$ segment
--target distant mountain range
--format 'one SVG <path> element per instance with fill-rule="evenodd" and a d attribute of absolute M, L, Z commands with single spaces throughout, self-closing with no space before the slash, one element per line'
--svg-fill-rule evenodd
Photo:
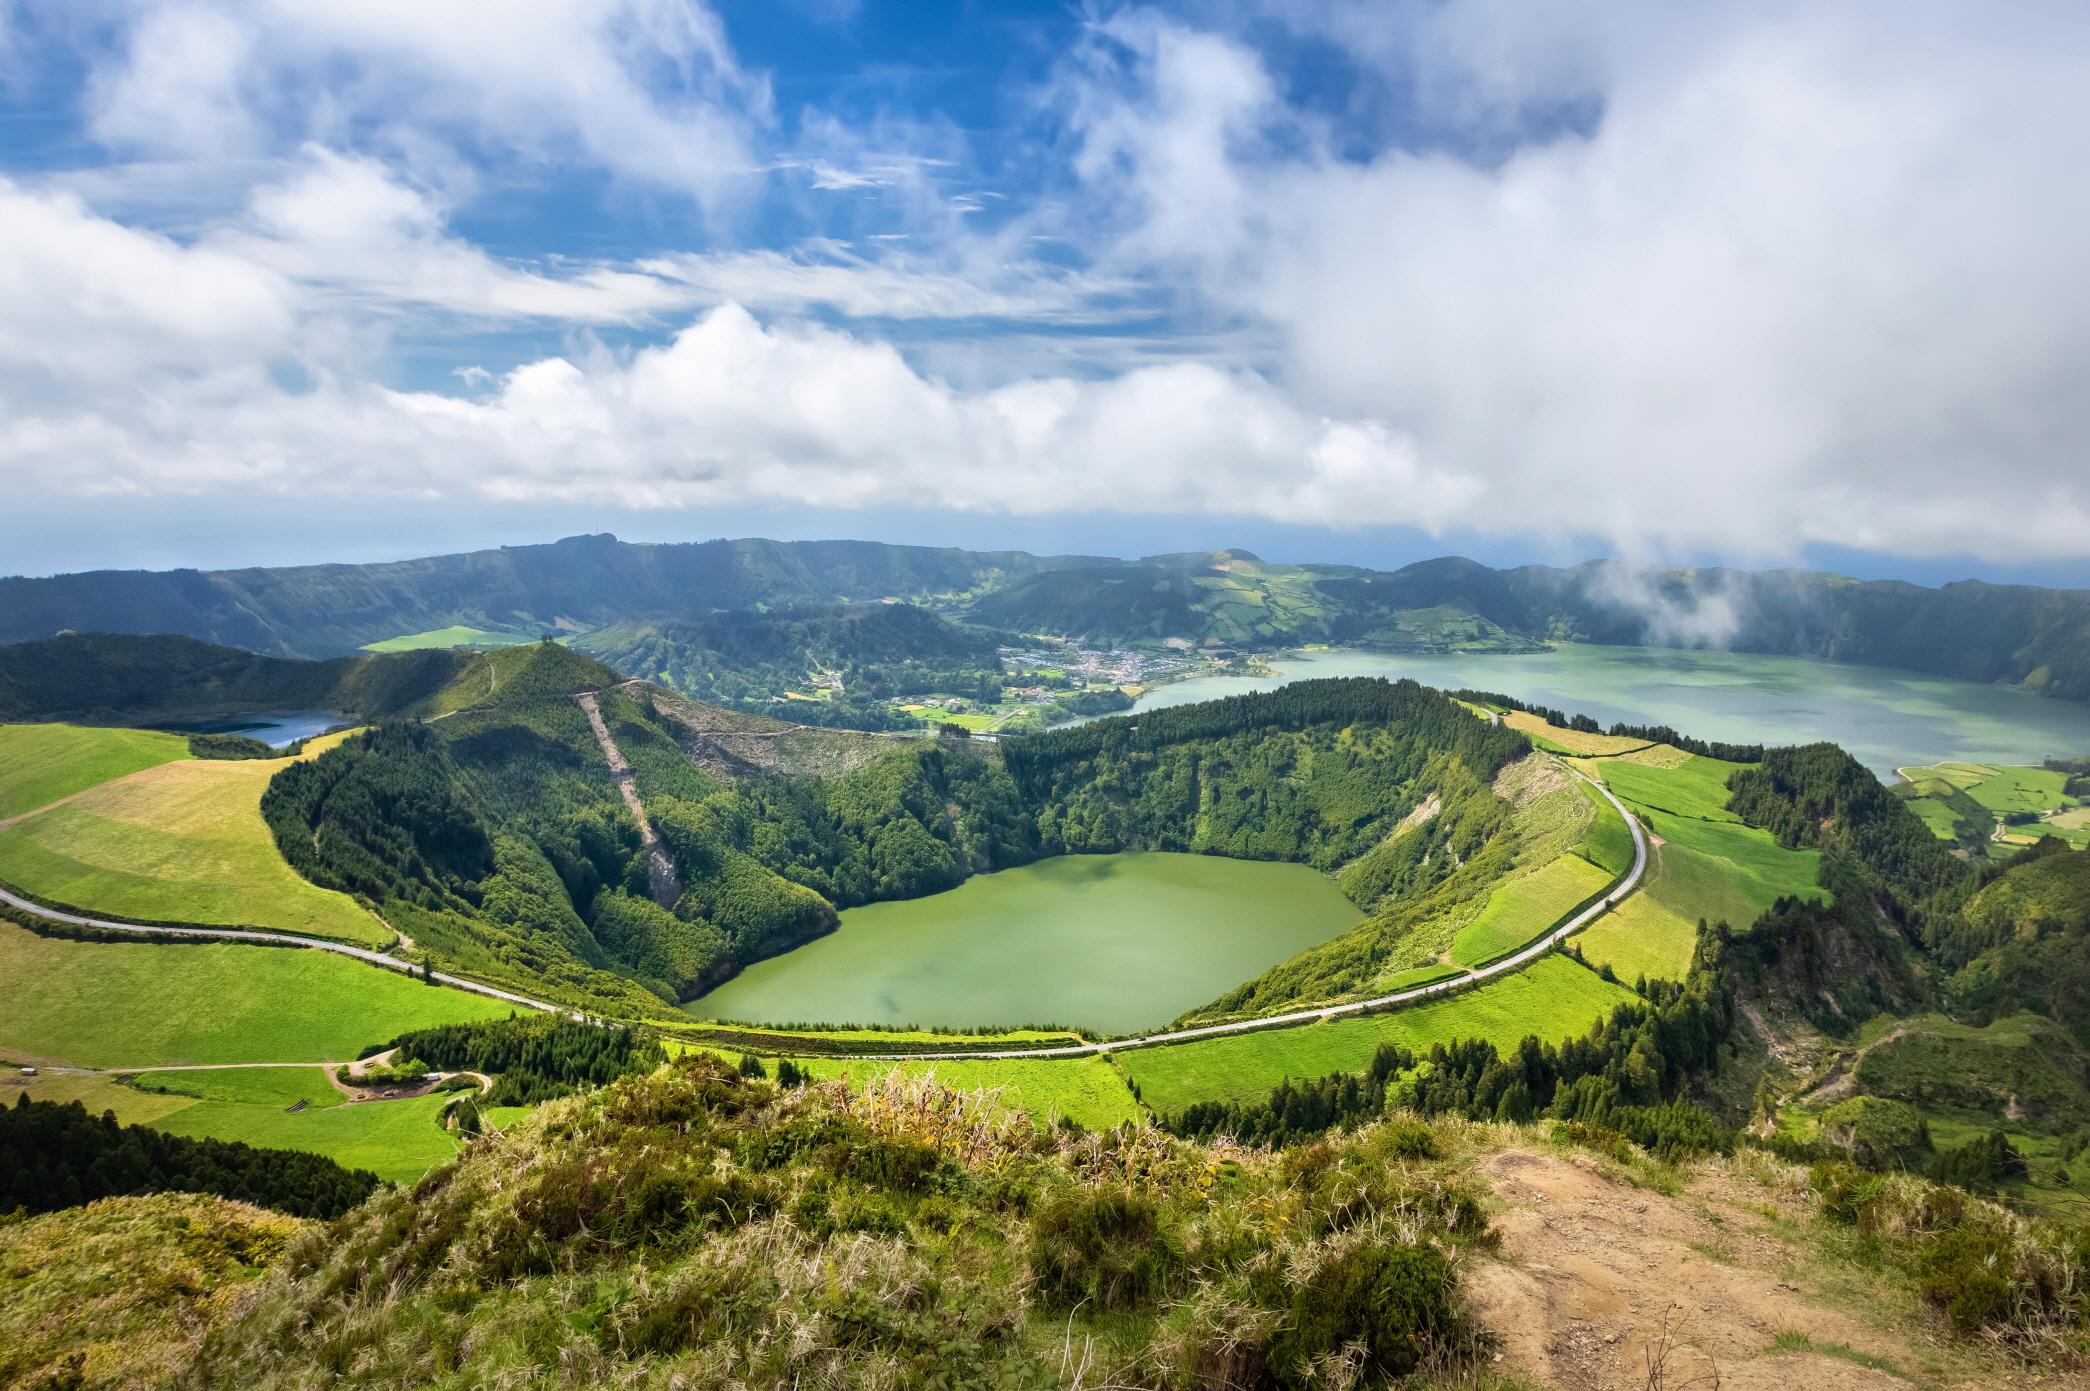
<path fill-rule="evenodd" d="M 272 655 L 332 658 L 386 639 L 459 625 L 520 634 L 686 623 L 709 615 L 883 599 L 919 604 L 949 619 L 1011 633 L 1044 633 L 1115 646 L 1178 639 L 1200 646 L 1270 651 L 1312 642 L 1411 651 L 1530 650 L 1552 640 L 1659 646 L 1710 646 L 1865 663 L 2025 687 L 2067 699 L 2090 700 L 2090 592 L 1962 582 L 1936 588 L 1794 570 L 1640 569 L 1613 562 L 1498 569 L 1453 556 L 1382 571 L 1353 566 L 1275 564 L 1238 549 L 1123 560 L 832 541 L 722 540 L 680 544 L 635 544 L 600 535 L 407 561 L 218 571 L 114 571 L 0 580 L 0 643 L 47 638 L 63 631 L 176 634 Z"/>

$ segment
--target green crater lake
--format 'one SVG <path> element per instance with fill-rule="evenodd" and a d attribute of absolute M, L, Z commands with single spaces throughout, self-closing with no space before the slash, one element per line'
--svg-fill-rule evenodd
<path fill-rule="evenodd" d="M 1777 745 L 1832 740 L 1891 782 L 1894 768 L 1953 759 L 2035 765 L 2045 757 L 2090 754 L 2090 705 L 2044 697 L 2022 690 L 1875 667 L 1794 657 L 1719 651 L 1562 644 L 1550 652 L 1533 654 L 1395 654 L 1339 650 L 1275 657 L 1276 677 L 1203 677 L 1160 687 L 1140 698 L 1132 711 L 1203 701 L 1317 677 L 1405 677 L 1440 689 L 1483 689 L 1613 723 L 1667 725 L 1701 739 Z"/>
<path fill-rule="evenodd" d="M 1361 917 L 1329 878 L 1305 866 L 1189 854 L 1151 853 L 1066 856 L 978 877 L 939 895 L 847 909 L 837 932 L 751 966 L 684 1008 L 699 1018 L 769 1023 L 816 1022 L 963 1027 L 1052 1023 L 1121 1034 L 1159 1027 L 1304 949 L 1341 934 Z"/>

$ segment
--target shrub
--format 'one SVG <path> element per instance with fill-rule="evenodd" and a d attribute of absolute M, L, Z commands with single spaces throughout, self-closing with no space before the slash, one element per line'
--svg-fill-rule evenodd
<path fill-rule="evenodd" d="M 1841 1149 L 1857 1164 L 1872 1169 L 1896 1169 L 1921 1165 L 1932 1150 L 1931 1138 L 1920 1111 L 1904 1102 L 1871 1096 L 1857 1096 L 1831 1107 L 1820 1117 L 1823 1142 Z"/>
<path fill-rule="evenodd" d="M 1810 1173 L 1810 1185 L 1820 1202 L 1822 1213 L 1827 1219 L 1840 1225 L 1865 1226 L 1871 1206 L 1886 1193 L 1886 1184 L 1882 1177 L 1843 1162 L 1826 1162 L 1814 1165 Z"/>
<path fill-rule="evenodd" d="M 1177 1253 L 1173 1236 L 1164 1223 L 1162 1210 L 1155 1199 L 1128 1189 L 1114 1186 L 1097 1188 L 1078 1187 L 1061 1190 L 1038 1205 L 1031 1218 L 1031 1271 L 1046 1299 L 1063 1308 L 1086 1302 L 1099 1309 L 1126 1310 L 1147 1306 L 1165 1294 L 1175 1268 Z"/>
<path fill-rule="evenodd" d="M 1269 1367 L 1281 1385 L 1302 1387 L 1319 1384 L 1322 1363 L 1353 1348 L 1362 1352 L 1364 1379 L 1373 1380 L 1402 1376 L 1418 1368 L 1433 1348 L 1448 1342 L 1461 1322 L 1453 1295 L 1455 1278 L 1449 1259 L 1434 1246 L 1404 1243 L 1372 1235 L 1334 1248 L 1290 1293 L 1288 1321 L 1268 1348 Z"/>
<path fill-rule="evenodd" d="M 1956 1332 L 1964 1336 L 2008 1321 L 2014 1302 L 2013 1275 L 2015 1267 L 2010 1241 L 2002 1232 L 1978 1227 L 1964 1227 L 1941 1233 L 1926 1246 L 1920 1265 L 1919 1287 L 1925 1299 L 1945 1313 Z"/>

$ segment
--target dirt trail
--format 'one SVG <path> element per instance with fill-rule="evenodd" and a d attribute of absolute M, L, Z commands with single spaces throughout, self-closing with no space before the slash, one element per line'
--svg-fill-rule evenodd
<path fill-rule="evenodd" d="M 593 732 L 620 792 L 640 831 L 647 864 L 650 897 L 661 907 L 670 909 L 681 896 L 682 888 L 674 863 L 651 822 L 636 791 L 633 771 L 616 744 L 602 716 L 595 692 L 581 692 L 575 697 L 588 716 Z"/>
<path fill-rule="evenodd" d="M 1760 1217 L 1763 1190 L 1725 1192 L 1723 1175 L 1703 1175 L 1675 1199 L 1607 1178 L 1589 1158 L 1519 1149 L 1490 1155 L 1478 1166 L 1506 1208 L 1495 1220 L 1503 1241 L 1499 1259 L 1482 1259 L 1469 1272 L 1467 1283 L 1477 1316 L 1503 1340 L 1498 1367 L 1560 1391 L 1643 1391 L 1649 1384 L 1648 1352 L 1659 1347 L 1666 1317 L 1670 1331 L 1666 1385 L 1719 1386 L 1724 1391 L 1894 1391 L 1898 1388 L 1996 1385 L 1937 1376 L 1936 1353 L 1872 1326 L 1784 1278 L 1794 1254 Z M 1817 1351 L 1776 1351 L 1772 1343 L 1781 1335 L 1805 1334 L 1816 1348 L 1838 1345 L 1889 1365 L 1904 1376 Z"/>

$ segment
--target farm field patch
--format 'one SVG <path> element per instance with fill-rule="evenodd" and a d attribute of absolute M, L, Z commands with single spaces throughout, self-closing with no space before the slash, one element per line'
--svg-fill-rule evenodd
<path fill-rule="evenodd" d="M 911 1076 L 932 1075 L 944 1085 L 961 1090 L 1001 1089 L 1006 1102 L 1024 1109 L 1042 1121 L 1063 1116 L 1090 1130 L 1102 1130 L 1139 1117 L 1140 1110 L 1124 1079 L 1109 1060 L 1099 1057 L 1060 1059 L 956 1059 L 902 1062 L 826 1059 L 803 1059 L 800 1064 L 820 1079 L 844 1078 L 855 1086 L 898 1070 Z"/>
<path fill-rule="evenodd" d="M 1707 898 L 1689 879 L 1705 871 L 1702 859 L 1681 846 L 1651 846 L 1649 867 L 1640 888 L 1571 939 L 1591 966 L 1608 965 L 1621 981 L 1632 982 L 1641 978 L 1681 980 L 1686 976 L 1696 943 L 1697 917 L 1690 912 Z"/>
<path fill-rule="evenodd" d="M 1527 945 L 1610 885 L 1614 876 L 1578 854 L 1570 853 L 1558 857 L 1528 873 L 1516 876 L 1495 889 L 1475 919 L 1456 934 L 1451 949 L 1453 963 L 1475 968 Z"/>
<path fill-rule="evenodd" d="M 1653 928 L 1673 952 L 1681 940 L 1675 920 L 1694 926 L 1700 918 L 1744 929 L 1783 895 L 1818 896 L 1819 851 L 1785 849 L 1767 832 L 1747 825 L 1725 809 L 1726 778 L 1738 765 L 1696 756 L 1671 769 L 1609 760 L 1583 762 L 1582 768 L 1603 779 L 1662 844 L 1655 848 L 1660 867 L 1640 891 L 1626 900 L 1627 919 Z M 1641 898 L 1651 899 L 1653 907 L 1631 908 Z M 1608 931 L 1614 939 L 1626 929 L 1615 924 Z M 1628 980 L 1635 974 L 1613 965 Z"/>
<path fill-rule="evenodd" d="M 145 1067 L 181 1063 L 345 1060 L 399 1032 L 444 1023 L 506 1017 L 512 1005 L 424 983 L 325 951 L 224 944 L 91 943 L 41 937 L 10 924 L 0 923 L 0 980 L 8 983 L 8 1007 L 0 1013 L 0 1047 L 89 1067 Z"/>
<path fill-rule="evenodd" d="M 292 1111 L 277 1098 L 236 1100 L 206 1097 L 152 1122 L 155 1128 L 177 1135 L 242 1142 L 257 1146 L 306 1150 L 322 1154 L 349 1169 L 368 1169 L 389 1182 L 411 1182 L 457 1153 L 458 1143 L 439 1123 L 440 1112 L 454 1095 L 439 1093 L 402 1100 L 321 1106 Z M 284 1090 L 332 1090 L 318 1070 L 270 1070 L 290 1073 Z M 220 1073 L 157 1074 L 174 1086 L 196 1085 L 194 1078 L 222 1077 Z"/>
<path fill-rule="evenodd" d="M 0 821 L 8 820 L 108 781 L 189 756 L 186 738 L 158 731 L 59 724 L 0 724 Z"/>
<path fill-rule="evenodd" d="M 316 1068 L 246 1068 L 138 1073 L 129 1084 L 112 1075 L 55 1074 L 36 1079 L 27 1089 L 31 1099 L 61 1103 L 79 1101 L 92 1115 L 113 1111 L 119 1123 L 147 1125 L 170 1134 L 322 1153 L 345 1167 L 368 1169 L 387 1181 L 410 1182 L 455 1154 L 459 1145 L 437 1122 L 448 1093 L 398 1101 L 349 1103 Z"/>
<path fill-rule="evenodd" d="M 1548 724 L 1543 718 L 1526 711 L 1511 710 L 1503 714 L 1504 725 L 1541 741 L 1552 750 L 1580 756 L 1604 756 L 1620 754 L 1645 747 L 1650 741 L 1640 738 L 1587 732 Z"/>
<path fill-rule="evenodd" d="M 348 895 L 319 888 L 299 876 L 283 859 L 259 810 L 262 791 L 288 760 L 181 760 L 156 765 L 15 822 L 0 834 L 0 879 L 47 902 L 139 920 L 268 928 L 382 947 L 394 938 L 381 922 Z M 315 756 L 345 735 L 311 740 L 304 756 Z"/>
<path fill-rule="evenodd" d="M 489 647 L 518 645 L 535 641 L 534 635 L 488 630 L 466 625 L 452 625 L 444 628 L 399 636 L 365 644 L 362 650 L 381 653 L 464 647 Z"/>
<path fill-rule="evenodd" d="M 2002 766 L 1992 775 L 1965 788 L 1968 794 L 1985 807 L 2000 814 L 2013 812 L 2057 810 L 2069 804 L 2064 792 L 2066 777 L 2062 773 L 2039 767 L 2019 766 Z"/>
<path fill-rule="evenodd" d="M 1391 1012 L 1125 1052 L 1118 1057 L 1150 1109 L 1169 1114 L 1200 1100 L 1261 1101 L 1284 1079 L 1311 1080 L 1337 1071 L 1363 1072 L 1380 1043 L 1393 1043 L 1421 1052 L 1435 1044 L 1480 1037 L 1508 1050 L 1526 1036 L 1557 1040 L 1580 1035 L 1617 1006 L 1638 997 L 1562 955 L 1554 954 L 1449 999 Z"/>
<path fill-rule="evenodd" d="M 1727 779 L 1746 765 L 1693 754 L 1680 763 L 1664 766 L 1620 760 L 1590 760 L 1578 765 L 1586 772 L 1599 777 L 1623 800 L 1657 812 L 1711 822 L 1738 823 L 1740 818 L 1725 808 L 1730 796 Z"/>

